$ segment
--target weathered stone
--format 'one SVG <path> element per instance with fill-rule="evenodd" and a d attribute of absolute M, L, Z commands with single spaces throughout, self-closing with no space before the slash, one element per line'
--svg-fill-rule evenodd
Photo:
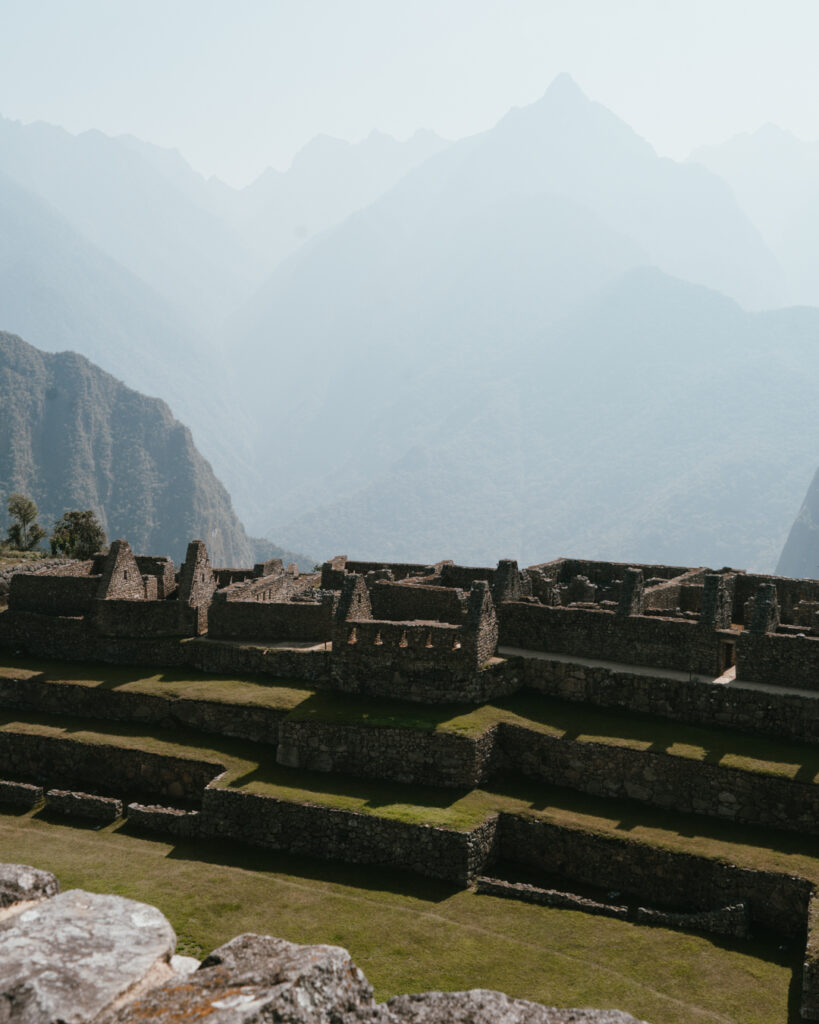
<path fill-rule="evenodd" d="M 171 974 L 170 960 L 177 942 L 172 928 L 161 912 L 152 906 L 111 895 L 99 895 L 71 889 L 31 908 L 0 924 L 0 1020 L 7 1024 L 84 1024 L 143 985 L 158 984 Z"/>
<path fill-rule="evenodd" d="M 29 866 L 16 864 L 0 864 L 0 908 L 7 907 L 16 903 L 45 899 L 56 895 L 60 890 L 59 881 L 52 873 Z"/>
<path fill-rule="evenodd" d="M 619 1010 L 593 1009 L 556 1009 L 523 1000 L 513 999 L 500 992 L 482 989 L 475 989 L 470 991 L 450 993 L 435 992 L 394 997 L 385 1005 L 391 1016 L 386 1019 L 402 1024 L 646 1024 Z"/>
<path fill-rule="evenodd" d="M 302 946 L 277 938 L 244 933 L 208 955 L 197 971 L 181 979 L 175 978 L 101 1020 L 99 1024 L 129 1024 L 135 1020 L 149 1020 L 154 1024 L 179 1024 L 183 1021 L 206 1018 L 209 1024 L 253 1024 L 275 1020 L 279 1024 L 329 1024 L 354 1019 L 360 1013 L 372 1018 L 374 1007 L 371 988 L 362 972 L 355 966 L 346 950 L 328 945 Z"/>

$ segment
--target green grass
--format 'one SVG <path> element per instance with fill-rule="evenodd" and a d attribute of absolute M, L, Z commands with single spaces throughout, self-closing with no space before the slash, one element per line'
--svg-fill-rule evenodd
<path fill-rule="evenodd" d="M 212 843 L 170 843 L 134 837 L 112 827 L 99 831 L 56 824 L 32 816 L 0 816 L 0 849 L 5 860 L 29 863 L 55 872 L 64 886 L 118 894 L 156 904 L 177 930 L 180 951 L 200 956 L 244 930 L 277 935 L 299 943 L 328 942 L 346 946 L 375 987 L 379 1000 L 401 992 L 489 987 L 550 1005 L 618 1007 L 654 1024 L 780 1024 L 797 1019 L 792 981 L 800 963 L 800 946 L 763 938 L 736 945 L 711 939 L 456 891 L 444 884 L 377 869 L 344 866 Z"/>

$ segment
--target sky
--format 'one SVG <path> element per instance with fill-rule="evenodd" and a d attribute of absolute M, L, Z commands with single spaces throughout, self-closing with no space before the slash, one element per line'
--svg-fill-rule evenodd
<path fill-rule="evenodd" d="M 284 170 L 296 152 L 318 133 L 358 141 L 376 129 L 404 139 L 418 129 L 431 129 L 452 140 L 490 128 L 511 108 L 536 101 L 560 72 L 568 72 L 591 98 L 604 103 L 652 143 L 660 154 L 682 159 L 697 145 L 718 142 L 771 121 L 805 139 L 819 139 L 818 0 L 393 0 L 0 0 L 0 115 L 25 122 L 43 120 L 77 132 L 95 128 L 112 135 L 127 133 L 178 150 L 200 171 L 241 187 L 270 165 Z"/>

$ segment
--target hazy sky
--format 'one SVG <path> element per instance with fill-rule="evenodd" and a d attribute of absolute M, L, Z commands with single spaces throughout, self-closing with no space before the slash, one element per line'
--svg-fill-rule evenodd
<path fill-rule="evenodd" d="M 46 120 L 75 132 L 96 127 L 110 134 L 129 132 L 159 144 L 177 147 L 200 170 L 243 185 L 269 164 L 284 168 L 301 145 L 320 132 L 356 141 L 376 128 L 404 139 L 418 128 L 430 128 L 453 139 L 493 125 L 510 107 L 535 101 L 559 72 L 568 70 L 588 95 L 608 105 L 665 155 L 681 157 L 702 142 L 715 142 L 772 121 L 806 139 L 819 139 L 819 0 L 310 0 L 0 0 L 0 115 L 25 121 Z"/>

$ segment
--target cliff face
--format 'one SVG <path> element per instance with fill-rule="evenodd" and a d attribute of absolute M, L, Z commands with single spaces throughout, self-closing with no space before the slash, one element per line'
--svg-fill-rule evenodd
<path fill-rule="evenodd" d="M 216 565 L 252 565 L 254 549 L 234 511 L 228 493 L 194 445 L 189 429 L 175 419 L 165 402 L 133 391 L 76 352 L 44 353 L 11 334 L 0 332 L 0 501 L 4 510 L 8 495 L 18 490 L 34 498 L 40 509 L 39 522 L 48 530 L 65 509 L 94 508 L 109 538 L 126 537 L 136 551 L 167 555 L 180 562 L 189 539 L 204 539 Z"/>
<path fill-rule="evenodd" d="M 796 577 L 819 578 L 819 472 L 818 470 L 811 483 L 801 508 L 791 529 L 776 568 L 776 574 Z"/>

